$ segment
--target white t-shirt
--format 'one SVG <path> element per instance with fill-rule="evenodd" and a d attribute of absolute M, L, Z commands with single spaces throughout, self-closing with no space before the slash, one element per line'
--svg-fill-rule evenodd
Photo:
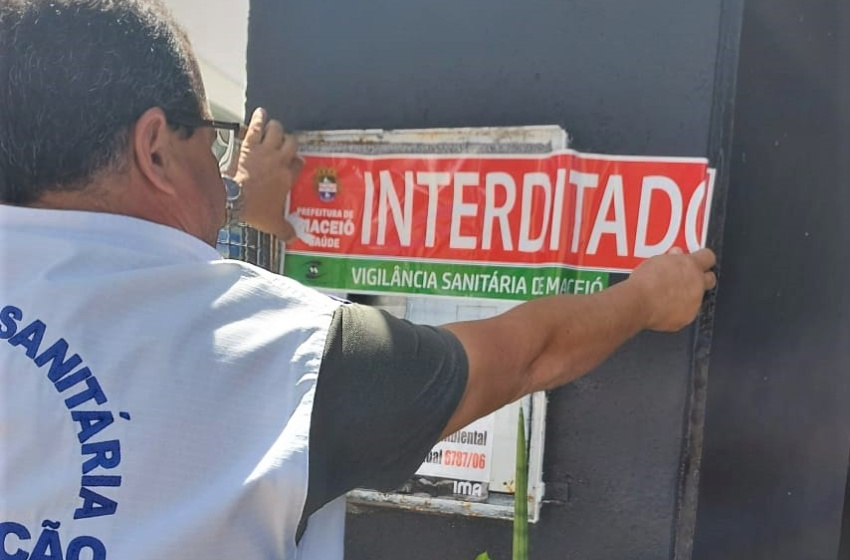
<path fill-rule="evenodd" d="M 0 549 L 13 558 L 62 556 L 66 560 L 184 558 L 262 559 L 341 558 L 344 515 L 341 499 L 331 503 L 314 515 L 298 551 L 295 536 L 307 490 L 310 416 L 327 330 L 338 303 L 292 281 L 241 262 L 222 260 L 215 250 L 194 237 L 168 227 L 116 215 L 0 206 L 0 483 Z"/>

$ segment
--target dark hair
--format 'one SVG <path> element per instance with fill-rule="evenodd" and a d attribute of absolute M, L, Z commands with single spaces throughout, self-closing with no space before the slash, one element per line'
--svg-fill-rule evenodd
<path fill-rule="evenodd" d="M 170 122 L 193 122 L 204 115 L 205 96 L 198 69 L 186 35 L 159 0 L 0 0 L 0 202 L 23 205 L 33 202 L 46 190 L 75 190 L 85 188 L 99 171 L 123 165 L 131 125 L 149 108 L 161 107 Z"/>

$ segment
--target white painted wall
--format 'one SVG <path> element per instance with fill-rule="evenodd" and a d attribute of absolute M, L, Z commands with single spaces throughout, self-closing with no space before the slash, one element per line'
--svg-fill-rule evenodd
<path fill-rule="evenodd" d="M 231 118 L 242 119 L 245 106 L 246 70 L 249 0 L 165 0 L 176 18 L 188 33 L 200 63 L 208 97 L 220 114 L 223 110 Z"/>

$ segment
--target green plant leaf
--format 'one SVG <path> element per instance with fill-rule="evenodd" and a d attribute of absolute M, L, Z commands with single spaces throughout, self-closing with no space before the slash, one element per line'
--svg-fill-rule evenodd
<path fill-rule="evenodd" d="M 528 480 L 528 459 L 525 432 L 525 426 L 523 409 L 520 405 L 517 433 L 516 462 L 513 533 L 513 547 L 512 554 L 513 560 L 528 560 L 528 500 L 527 496 Z"/>
<path fill-rule="evenodd" d="M 491 560 L 488 553 L 486 552 L 485 552 L 477 556 L 475 560 Z"/>

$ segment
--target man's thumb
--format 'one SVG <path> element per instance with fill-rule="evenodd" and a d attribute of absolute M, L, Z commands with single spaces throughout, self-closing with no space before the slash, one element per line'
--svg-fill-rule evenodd
<path fill-rule="evenodd" d="M 267 116 L 265 109 L 258 107 L 253 111 L 251 118 L 244 140 L 247 143 L 258 143 L 262 141 L 263 132 Z"/>

